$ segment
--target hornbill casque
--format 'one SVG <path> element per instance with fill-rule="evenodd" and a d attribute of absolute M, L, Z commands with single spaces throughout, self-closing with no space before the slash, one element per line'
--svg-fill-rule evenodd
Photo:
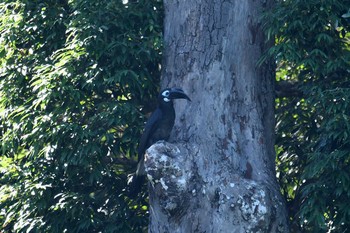
<path fill-rule="evenodd" d="M 138 153 L 138 162 L 137 169 L 135 173 L 129 177 L 128 181 L 129 189 L 129 193 L 130 197 L 134 197 L 140 192 L 145 179 L 144 156 L 146 150 L 152 145 L 158 141 L 163 140 L 168 140 L 172 129 L 174 125 L 175 117 L 175 111 L 173 105 L 173 99 L 186 99 L 191 101 L 189 97 L 185 94 L 183 90 L 178 88 L 166 88 L 159 93 L 158 100 L 158 106 L 156 110 L 152 113 L 150 117 L 146 123 L 142 136 L 139 142 Z"/>

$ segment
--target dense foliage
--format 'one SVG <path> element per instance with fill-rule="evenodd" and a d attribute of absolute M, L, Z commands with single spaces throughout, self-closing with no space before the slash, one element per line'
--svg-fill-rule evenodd
<path fill-rule="evenodd" d="M 319 1 L 313 0 L 278 0 L 276 5 L 265 17 L 267 35 L 271 38 L 276 38 L 276 45 L 269 50 L 269 54 L 274 56 L 277 61 L 277 86 L 287 86 L 277 100 L 277 151 L 278 177 L 285 197 L 287 201 L 289 213 L 292 221 L 292 232 L 350 232 L 350 1 L 338 0 Z"/>
<path fill-rule="evenodd" d="M 135 161 L 133 157 L 145 116 L 154 106 L 152 100 L 157 92 L 161 52 L 162 4 L 160 0 L 123 1 L 119 0 L 3 0 L 0 4 L 0 216 L 1 232 L 143 232 L 147 224 L 147 212 L 146 197 L 142 196 L 137 200 L 128 199 L 125 191 L 127 176 L 135 168 Z M 286 199 L 293 232 L 346 232 L 350 230 L 350 60 L 350 0 L 277 0 L 275 6 L 267 12 L 263 20 L 268 37 L 276 40 L 276 44 L 268 52 L 267 56 L 273 56 L 277 62 L 277 86 L 280 92 L 276 99 L 277 133 L 277 171 L 283 194 Z"/>
<path fill-rule="evenodd" d="M 144 114 L 153 108 L 151 100 L 157 92 L 161 52 L 162 10 L 161 2 L 154 0 L 145 0 L 124 2 L 120 0 L 59 0 L 5 0 L 0 3 L 0 134 L 1 139 L 0 180 L 0 220 L 1 232 L 141 232 L 147 224 L 147 206 L 141 201 L 130 200 L 125 193 L 127 174 L 131 172 L 135 165 L 134 156 L 138 138 L 144 121 Z"/>

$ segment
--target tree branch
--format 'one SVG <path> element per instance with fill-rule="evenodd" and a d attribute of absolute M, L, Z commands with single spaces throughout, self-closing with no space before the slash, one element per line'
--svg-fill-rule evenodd
<path fill-rule="evenodd" d="M 280 98 L 285 97 L 302 97 L 303 95 L 302 91 L 299 90 L 298 85 L 300 85 L 296 82 L 282 81 L 278 81 L 280 82 L 276 82 L 275 90 L 276 94 L 276 96 Z"/>

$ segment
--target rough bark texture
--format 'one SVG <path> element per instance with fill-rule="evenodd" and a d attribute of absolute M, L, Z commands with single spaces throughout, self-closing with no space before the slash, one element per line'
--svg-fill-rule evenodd
<path fill-rule="evenodd" d="M 191 233 L 196 232 L 288 232 L 285 207 L 279 192 L 275 176 L 274 129 L 274 105 L 273 70 L 267 64 L 263 67 L 257 67 L 257 61 L 266 47 L 259 20 L 260 14 L 264 7 L 268 7 L 269 1 L 247 0 L 213 0 L 209 1 L 199 0 L 164 0 L 165 8 L 165 55 L 162 85 L 171 87 L 176 86 L 181 87 L 191 98 L 192 102 L 179 101 L 175 102 L 177 117 L 172 135 L 172 143 L 160 142 L 152 146 L 147 152 L 145 160 L 146 169 L 150 183 L 150 219 L 149 232 Z"/>

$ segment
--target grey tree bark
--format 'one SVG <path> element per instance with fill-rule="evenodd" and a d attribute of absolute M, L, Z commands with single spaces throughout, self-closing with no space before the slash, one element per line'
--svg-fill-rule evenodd
<path fill-rule="evenodd" d="M 267 63 L 259 68 L 256 63 L 267 46 L 261 29 L 260 14 L 265 7 L 270 7 L 270 0 L 213 0 L 209 1 L 199 0 L 164 0 L 165 12 L 165 50 L 163 68 L 162 87 L 181 87 L 191 98 L 193 102 L 177 101 L 175 105 L 177 117 L 172 134 L 172 143 L 160 142 L 149 148 L 145 157 L 145 165 L 150 185 L 150 217 L 149 232 L 167 232 L 174 233 L 211 232 L 215 233 L 224 232 L 288 232 L 286 209 L 280 194 L 275 175 L 274 128 L 274 76 L 273 65 Z"/>

